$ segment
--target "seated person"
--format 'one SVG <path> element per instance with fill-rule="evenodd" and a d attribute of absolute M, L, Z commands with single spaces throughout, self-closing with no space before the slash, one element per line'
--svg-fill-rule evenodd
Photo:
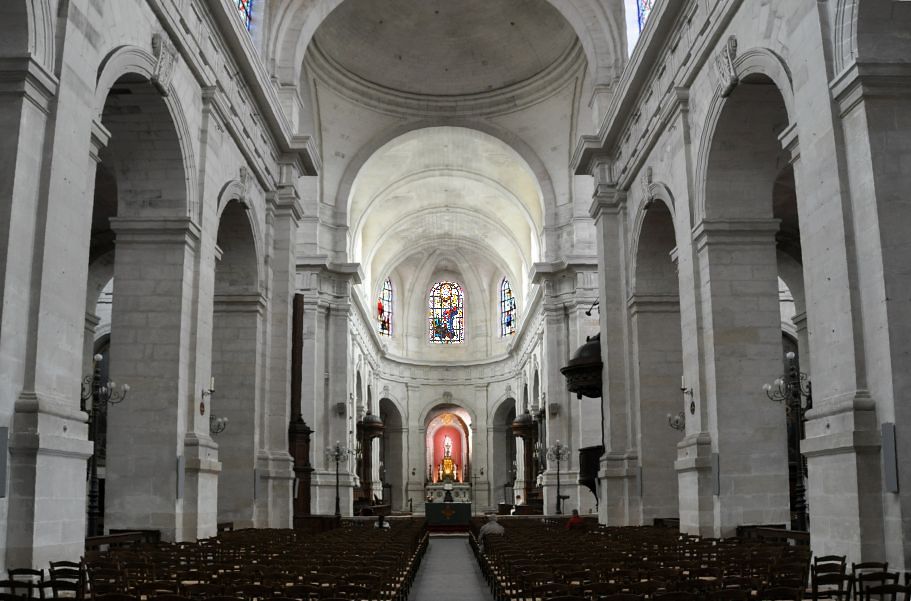
<path fill-rule="evenodd" d="M 489 535 L 502 535 L 504 532 L 504 527 L 497 522 L 497 517 L 494 513 L 487 516 L 489 521 L 480 528 L 478 535 L 478 541 L 480 550 L 483 552 L 484 544 L 484 539 Z"/>
<path fill-rule="evenodd" d="M 573 529 L 584 529 L 585 525 L 584 521 L 579 514 L 578 509 L 572 509 L 572 515 L 567 521 L 564 528 L 568 530 Z"/>
<path fill-rule="evenodd" d="M 374 524 L 374 528 L 379 528 L 390 529 L 390 523 L 385 520 L 383 515 L 379 515 L 377 520 Z"/>

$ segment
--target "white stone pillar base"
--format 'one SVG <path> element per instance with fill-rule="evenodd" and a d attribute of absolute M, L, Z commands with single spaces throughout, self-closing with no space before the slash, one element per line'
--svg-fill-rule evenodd
<path fill-rule="evenodd" d="M 59 399 L 49 399 L 26 393 L 16 401 L 9 444 L 10 457 L 7 554 L 7 565 L 19 567 L 45 567 L 49 561 L 76 558 L 84 553 L 86 514 L 86 461 L 92 454 L 93 444 L 87 440 L 86 413 L 68 408 L 68 404 Z"/>
<path fill-rule="evenodd" d="M 316 470 L 312 473 L 311 488 L 311 507 L 313 515 L 335 515 L 335 507 L 336 476 L 334 471 Z M 345 472 L 339 472 L 339 493 L 341 516 L 350 517 L 353 513 L 354 480 L 353 475 Z"/>
<path fill-rule="evenodd" d="M 291 528 L 293 519 L 292 500 L 294 481 L 293 460 L 288 453 L 277 453 L 273 455 L 261 454 L 257 459 L 256 522 L 258 527 L 281 528 Z"/>
<path fill-rule="evenodd" d="M 190 433 L 184 440 L 185 471 L 183 525 L 179 540 L 194 540 L 211 537 L 217 534 L 218 475 L 221 470 L 221 464 L 218 460 L 218 447 L 211 439 Z"/>
<path fill-rule="evenodd" d="M 684 438 L 678 445 L 678 458 L 674 465 L 678 475 L 678 487 L 680 531 L 689 534 L 709 537 L 714 535 L 714 506 L 711 439 L 707 433 L 699 433 Z"/>

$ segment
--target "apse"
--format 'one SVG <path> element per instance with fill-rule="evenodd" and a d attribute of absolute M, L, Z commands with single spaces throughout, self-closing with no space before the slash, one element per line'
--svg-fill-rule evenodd
<path fill-rule="evenodd" d="M 366 161 L 354 180 L 348 203 L 349 255 L 362 266 L 365 278 L 360 290 L 368 307 L 377 307 L 380 332 L 387 337 L 391 352 L 407 357 L 446 361 L 503 355 L 529 287 L 528 274 L 532 264 L 541 258 L 545 215 L 540 186 L 527 162 L 513 148 L 490 134 L 467 128 L 444 126 L 413 130 L 385 144 Z M 434 289 L 444 283 L 463 304 L 457 336 L 434 337 L 427 315 L 434 312 Z M 505 330 L 500 327 L 500 305 L 511 307 Z M 510 295 L 501 299 L 504 280 Z"/>

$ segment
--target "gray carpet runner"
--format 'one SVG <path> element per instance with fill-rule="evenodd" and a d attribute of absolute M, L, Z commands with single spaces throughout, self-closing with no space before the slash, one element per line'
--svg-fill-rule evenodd
<path fill-rule="evenodd" d="M 429 547 L 421 563 L 409 596 L 409 601 L 494 601 L 470 547 L 466 536 L 457 537 L 449 536 L 438 537 L 432 536 L 429 542 Z"/>

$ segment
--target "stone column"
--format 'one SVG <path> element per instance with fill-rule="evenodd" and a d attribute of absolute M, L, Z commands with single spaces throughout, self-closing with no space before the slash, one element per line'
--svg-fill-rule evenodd
<path fill-rule="evenodd" d="M 639 476 L 639 513 L 632 522 L 650 526 L 655 518 L 674 518 L 679 516 L 678 504 L 677 476 L 673 466 L 677 456 L 676 446 L 680 436 L 669 427 L 667 414 L 677 415 L 683 408 L 687 418 L 692 418 L 686 403 L 681 401 L 680 376 L 682 372 L 679 299 L 676 295 L 633 295 L 629 301 L 632 338 L 631 354 L 638 359 L 633 366 L 635 412 L 638 416 L 637 444 L 640 471 Z M 684 397 L 688 402 L 692 397 Z"/>
<path fill-rule="evenodd" d="M 428 476 L 428 468 L 426 460 L 423 425 L 416 421 L 419 417 L 418 412 L 409 409 L 408 414 L 402 417 L 406 426 L 404 453 L 407 458 L 406 470 L 407 486 L 406 495 L 413 500 L 412 505 L 415 513 L 424 513 L 425 491 L 425 482 Z M 421 386 L 409 382 L 406 386 L 406 397 L 404 405 L 409 408 L 416 407 L 420 399 Z"/>
<path fill-rule="evenodd" d="M 815 131 L 810 145 L 802 124 L 795 179 L 799 199 L 805 194 L 816 196 L 806 216 L 813 229 L 807 228 L 801 211 L 802 246 L 805 258 L 814 252 L 827 260 L 817 274 L 805 268 L 809 338 L 811 349 L 814 407 L 807 415 L 806 436 L 800 448 L 808 463 L 808 499 L 812 543 L 817 553 L 846 553 L 849 561 L 884 561 L 907 568 L 911 565 L 911 470 L 907 459 L 911 454 L 911 409 L 907 400 L 911 392 L 908 325 L 911 321 L 908 230 L 911 214 L 907 204 L 909 180 L 908 160 L 911 155 L 911 87 L 908 82 L 909 64 L 869 56 L 860 58 L 830 81 L 834 114 L 808 114 L 807 118 L 831 118 L 835 123 L 834 140 L 821 147 Z M 909 12 L 879 8 L 883 29 L 906 32 Z M 895 426 L 896 456 L 885 456 L 880 433 L 890 431 Z M 882 478 L 884 465 L 898 471 L 898 488 Z M 890 53 L 899 46 L 884 45 L 868 51 Z M 797 146 L 784 132 L 783 143 Z M 841 196 L 841 205 L 827 202 Z"/>
<path fill-rule="evenodd" d="M 303 213 L 299 194 L 294 186 L 281 186 L 268 200 L 267 221 L 272 233 L 271 283 L 267 327 L 269 334 L 267 338 L 268 350 L 265 388 L 263 449 L 257 461 L 257 474 L 262 484 L 262 493 L 257 500 L 264 525 L 274 528 L 286 528 L 292 525 L 292 503 L 294 479 L 293 461 L 288 451 L 288 429 L 292 414 L 300 412 L 300 407 L 291 408 L 291 332 L 295 269 L 294 243 Z"/>
<path fill-rule="evenodd" d="M 337 442 L 351 450 L 355 449 L 354 427 L 349 428 L 349 419 L 354 410 L 348 375 L 350 338 L 349 334 L 350 290 L 352 283 L 360 282 L 360 271 L 356 264 L 332 264 L 326 256 L 308 257 L 298 256 L 296 268 L 297 289 L 304 297 L 304 346 L 302 355 L 301 412 L 303 418 L 313 430 L 311 441 L 311 455 L 314 468 L 311 485 L 313 514 L 333 514 L 335 505 L 336 465 L 326 457 L 326 448 L 335 446 Z M 350 457 L 339 464 L 341 510 L 343 515 L 352 515 L 354 460 Z"/>
<path fill-rule="evenodd" d="M 546 399 L 546 440 L 540 441 L 546 450 L 558 441 L 570 448 L 569 457 L 559 464 L 560 495 L 567 497 L 563 503 L 566 511 L 579 506 L 578 461 L 582 430 L 579 423 L 582 417 L 581 407 L 572 398 L 560 369 L 568 363 L 573 352 L 586 341 L 587 336 L 595 334 L 580 316 L 595 300 L 597 280 L 595 273 L 597 263 L 595 258 L 579 258 L 573 263 L 562 262 L 534 264 L 533 282 L 544 286 L 544 330 L 543 334 L 544 368 L 543 386 Z M 548 460 L 543 482 L 545 513 L 553 513 L 557 507 L 557 462 Z M 585 399 L 587 403 L 597 404 L 596 399 Z M 536 478 L 536 473 L 526 477 Z"/>
<path fill-rule="evenodd" d="M 488 414 L 484 411 L 478 411 L 477 422 L 472 424 L 473 447 L 471 458 L 471 476 L 473 503 L 479 510 L 488 510 L 497 508 L 491 489 L 490 477 L 492 468 L 491 459 L 493 448 L 487 435 L 489 430 Z M 487 398 L 488 388 L 486 384 L 474 386 L 474 407 L 488 407 Z"/>
<path fill-rule="evenodd" d="M 632 523 L 629 506 L 636 473 L 635 451 L 631 450 L 627 353 L 627 331 L 628 325 L 625 292 L 628 288 L 625 261 L 628 246 L 625 225 L 625 194 L 616 189 L 610 176 L 610 165 L 605 162 L 598 162 L 593 172 L 596 184 L 589 215 L 596 221 L 599 267 L 601 351 L 603 365 L 602 380 L 602 404 L 604 408 L 605 455 L 602 459 L 599 475 L 601 486 L 599 517 L 600 523 L 611 525 L 627 525 Z"/>
<path fill-rule="evenodd" d="M 712 452 L 717 455 L 715 470 L 713 535 L 720 537 L 732 536 L 737 526 L 748 524 L 788 524 L 790 513 L 785 416 L 781 406 L 768 400 L 762 390 L 763 383 L 781 373 L 781 337 L 777 287 L 778 274 L 775 237 L 778 230 L 778 220 L 705 220 L 695 227 L 694 240 L 700 272 L 706 407 Z"/>
<path fill-rule="evenodd" d="M 210 400 L 211 414 L 229 419 L 227 429 L 217 437 L 222 468 L 218 481 L 218 522 L 233 522 L 236 529 L 262 526 L 264 521 L 257 510 L 258 499 L 265 496 L 262 483 L 256 472 L 258 452 L 261 446 L 261 400 L 258 394 L 258 376 L 263 355 L 258 343 L 261 337 L 266 300 L 260 295 L 216 294 L 214 304 L 212 374 L 216 382 L 216 388 Z"/>
<path fill-rule="evenodd" d="M 113 306 L 110 374 L 116 381 L 129 384 L 132 389 L 126 401 L 108 411 L 107 466 L 105 524 L 111 529 L 160 529 L 164 540 L 177 541 L 195 537 L 196 533 L 184 533 L 182 525 L 182 513 L 199 513 L 202 507 L 211 507 L 212 499 L 185 495 L 183 480 L 188 458 L 183 443 L 190 411 L 186 403 L 197 398 L 188 383 L 191 321 L 193 313 L 195 254 L 198 250 L 199 228 L 188 218 L 115 218 L 110 221 L 117 237 L 114 296 L 117 300 Z M 215 461 L 214 450 L 202 444 L 193 460 Z"/>
<path fill-rule="evenodd" d="M 94 175 L 99 152 L 106 144 L 110 134 L 90 117 L 83 104 L 74 100 L 57 117 L 78 115 L 78 124 L 68 124 L 51 153 L 45 146 L 47 132 L 57 126 L 48 119 L 59 86 L 56 78 L 30 57 L 4 59 L 0 84 L 0 120 L 10 152 L 0 164 L 0 297 L 2 304 L 0 343 L 0 426 L 9 428 L 8 497 L 0 500 L 0 558 L 5 566 L 44 567 L 48 561 L 77 557 L 84 548 L 86 516 L 86 459 L 92 454 L 92 444 L 87 441 L 86 414 L 79 409 L 85 305 L 77 300 L 85 297 L 91 210 L 90 194 L 79 193 Z M 71 193 L 53 197 L 47 190 L 55 183 L 60 188 L 66 179 Z M 67 147 L 67 166 L 60 165 L 51 183 L 51 166 L 61 158 Z M 74 242 L 73 232 L 85 234 Z M 71 148 L 86 149 L 85 153 L 73 152 Z"/>

